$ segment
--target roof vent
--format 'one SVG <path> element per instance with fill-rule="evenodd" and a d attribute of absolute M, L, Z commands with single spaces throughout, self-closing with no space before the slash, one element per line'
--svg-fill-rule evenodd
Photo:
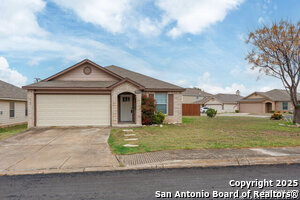
<path fill-rule="evenodd" d="M 41 81 L 41 79 L 39 78 L 33 78 L 35 79 L 35 83 L 37 83 Z"/>

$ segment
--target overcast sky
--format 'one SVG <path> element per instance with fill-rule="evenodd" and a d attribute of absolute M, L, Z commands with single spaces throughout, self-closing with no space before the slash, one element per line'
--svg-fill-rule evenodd
<path fill-rule="evenodd" d="M 263 91 L 275 88 L 282 88 L 280 80 L 261 75 L 256 71 L 252 71 L 244 59 L 250 47 L 245 44 L 248 32 L 281 19 L 288 20 L 294 23 L 300 19 L 300 0 L 294 0 L 142 0 L 53 0 L 49 1 L 37 0 L 0 0 L 0 79 L 19 86 L 32 83 L 36 77 L 45 78 L 86 58 L 104 66 L 113 64 L 186 87 L 199 87 L 210 93 L 234 93 L 238 89 L 245 95 L 255 91 Z"/>

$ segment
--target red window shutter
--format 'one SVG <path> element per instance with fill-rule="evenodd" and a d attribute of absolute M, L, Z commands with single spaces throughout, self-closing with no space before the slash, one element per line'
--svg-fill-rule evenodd
<path fill-rule="evenodd" d="M 168 94 L 168 115 L 173 116 L 174 114 L 174 94 Z"/>

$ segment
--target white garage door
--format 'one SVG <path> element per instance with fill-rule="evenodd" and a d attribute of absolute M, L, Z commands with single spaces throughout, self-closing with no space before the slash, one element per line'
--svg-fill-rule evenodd
<path fill-rule="evenodd" d="M 223 112 L 222 107 L 222 105 L 212 104 L 207 104 L 206 106 L 213 109 L 217 110 L 218 113 L 222 113 Z"/>
<path fill-rule="evenodd" d="M 37 126 L 89 126 L 110 125 L 110 95 L 37 95 L 36 99 L 37 119 Z"/>

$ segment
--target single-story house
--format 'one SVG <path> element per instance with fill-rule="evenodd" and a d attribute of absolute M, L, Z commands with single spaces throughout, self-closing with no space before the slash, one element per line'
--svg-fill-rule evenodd
<path fill-rule="evenodd" d="M 183 104 L 187 104 L 194 103 L 196 101 L 202 100 L 204 98 L 213 95 L 211 94 L 210 94 L 198 88 L 185 88 L 185 90 L 182 94 L 183 97 L 182 102 Z"/>
<path fill-rule="evenodd" d="M 170 123 L 182 123 L 182 94 L 184 88 L 131 71 L 115 66 L 111 66 L 103 67 L 87 59 L 86 59 L 62 71 L 39 82 L 22 87 L 28 91 L 28 123 L 29 127 L 59 126 L 141 126 L 141 113 L 142 95 L 146 95 L 154 97 L 156 101 L 157 109 L 163 112 L 166 115 L 165 122 Z"/>
<path fill-rule="evenodd" d="M 207 107 L 215 109 L 219 113 L 230 112 L 234 112 L 239 109 L 238 105 L 238 101 L 243 98 L 243 97 L 238 94 L 222 94 L 221 93 L 207 97 L 199 101 L 194 102 L 194 103 L 201 104 L 201 107 Z"/>
<path fill-rule="evenodd" d="M 28 122 L 27 121 L 27 96 L 26 91 L 20 88 L 13 85 L 0 80 L 0 127 L 3 126 L 20 124 Z"/>
<path fill-rule="evenodd" d="M 270 113 L 270 111 L 275 111 L 288 112 L 293 110 L 293 108 L 290 96 L 286 90 L 275 89 L 265 92 L 255 92 L 240 100 L 239 101 L 240 112 L 245 113 Z M 300 99 L 300 94 L 298 94 L 298 99 Z"/>

